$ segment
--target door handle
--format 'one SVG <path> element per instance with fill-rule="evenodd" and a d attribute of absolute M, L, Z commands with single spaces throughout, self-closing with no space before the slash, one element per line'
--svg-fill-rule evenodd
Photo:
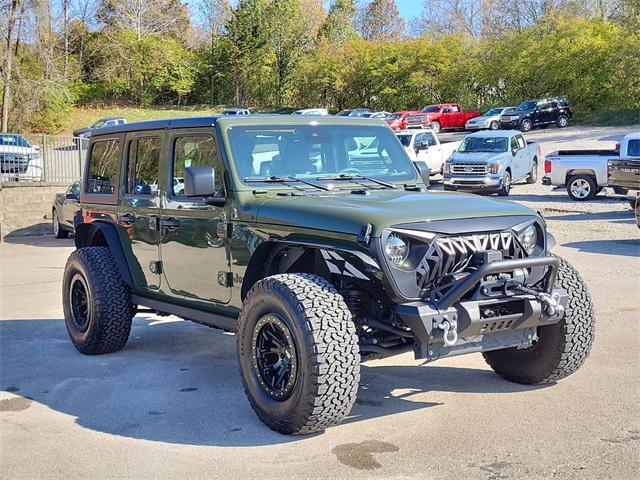
<path fill-rule="evenodd" d="M 173 231 L 177 230 L 180 225 L 180 221 L 178 219 L 171 217 L 165 217 L 160 220 L 160 226 L 166 230 L 167 231 Z"/>
<path fill-rule="evenodd" d="M 134 214 L 123 214 L 118 217 L 118 221 L 120 225 L 125 226 L 129 226 L 136 222 L 135 221 L 136 218 Z"/>

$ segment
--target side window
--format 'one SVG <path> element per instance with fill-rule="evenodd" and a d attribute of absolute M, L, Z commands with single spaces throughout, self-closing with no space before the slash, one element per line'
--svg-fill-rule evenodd
<path fill-rule="evenodd" d="M 455 105 L 451 107 L 452 112 L 457 113 L 461 110 L 460 109 L 459 106 Z"/>
<path fill-rule="evenodd" d="M 211 166 L 215 168 L 216 195 L 222 195 L 224 191 L 222 166 L 214 138 L 209 135 L 192 135 L 177 137 L 174 142 L 173 157 L 172 180 L 173 196 L 180 197 L 184 196 L 184 174 L 185 168 L 199 166 Z"/>
<path fill-rule="evenodd" d="M 538 109 L 543 110 L 547 109 L 549 106 L 548 102 L 542 101 L 544 102 L 538 102 L 537 107 Z"/>
<path fill-rule="evenodd" d="M 74 182 L 69 188 L 68 187 L 67 194 L 74 195 L 78 195 L 80 192 L 80 186 L 78 182 Z"/>
<path fill-rule="evenodd" d="M 525 142 L 523 137 L 522 136 L 518 136 L 516 137 L 517 139 L 518 147 L 521 149 L 525 148 Z"/>
<path fill-rule="evenodd" d="M 515 137 L 511 137 L 510 144 L 510 146 L 511 150 L 515 150 L 519 149 L 517 138 L 514 136 Z"/>
<path fill-rule="evenodd" d="M 113 139 L 109 140 L 101 140 L 93 143 L 89 159 L 89 173 L 87 183 L 87 193 L 100 194 L 114 194 L 114 185 L 117 183 L 116 174 L 118 162 L 120 155 L 120 143 L 118 139 Z"/>
<path fill-rule="evenodd" d="M 640 140 L 631 139 L 628 141 L 627 150 L 627 156 L 634 157 L 640 157 Z"/>
<path fill-rule="evenodd" d="M 127 169 L 127 173 L 125 187 L 125 193 L 135 195 L 150 195 L 156 192 L 158 185 L 159 165 L 161 146 L 161 142 L 159 138 L 146 138 L 134 139 L 129 143 Z"/>
<path fill-rule="evenodd" d="M 443 113 L 450 113 L 451 111 L 450 107 L 444 107 L 443 109 Z"/>

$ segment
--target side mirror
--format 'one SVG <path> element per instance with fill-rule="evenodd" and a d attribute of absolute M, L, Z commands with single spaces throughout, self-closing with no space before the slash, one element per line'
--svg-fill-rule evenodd
<path fill-rule="evenodd" d="M 417 148 L 419 151 L 423 150 L 427 150 L 429 146 L 429 142 L 427 141 L 422 141 L 417 144 Z"/>
<path fill-rule="evenodd" d="M 511 150 L 512 156 L 516 156 L 516 155 L 518 151 L 518 149 L 516 148 L 514 148 Z"/>
<path fill-rule="evenodd" d="M 430 183 L 430 170 L 426 162 L 422 161 L 415 161 L 414 164 L 417 171 L 425 185 L 428 187 Z"/>
<path fill-rule="evenodd" d="M 190 197 L 206 197 L 213 196 L 215 192 L 215 177 L 214 168 L 210 166 L 203 166 L 201 167 L 189 167 L 185 168 L 184 177 L 184 188 L 185 196 Z"/>

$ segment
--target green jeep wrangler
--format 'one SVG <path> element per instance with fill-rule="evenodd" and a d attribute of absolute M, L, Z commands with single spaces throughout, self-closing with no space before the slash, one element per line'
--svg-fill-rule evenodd
<path fill-rule="evenodd" d="M 91 137 L 81 192 L 81 211 L 75 216 L 76 248 L 66 263 L 63 286 L 63 306 L 68 333 L 78 351 L 90 355 L 114 352 L 125 347 L 136 311 L 170 314 L 235 333 L 240 374 L 251 406 L 266 425 L 283 434 L 306 434 L 337 424 L 351 411 L 358 389 L 361 361 L 412 351 L 417 359 L 431 360 L 480 351 L 492 369 L 508 380 L 525 384 L 552 383 L 576 371 L 587 358 L 594 336 L 594 315 L 591 300 L 581 277 L 567 262 L 549 253 L 551 240 L 542 217 L 524 206 L 468 194 L 426 191 L 427 169 L 411 162 L 394 134 L 382 121 L 330 117 L 250 116 L 246 117 L 209 117 L 133 123 L 96 131 Z"/>

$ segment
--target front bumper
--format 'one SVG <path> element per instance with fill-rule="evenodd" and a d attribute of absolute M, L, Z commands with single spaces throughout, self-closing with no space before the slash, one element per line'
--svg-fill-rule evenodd
<path fill-rule="evenodd" d="M 488 190 L 499 190 L 502 186 L 502 175 L 498 174 L 472 175 L 457 175 L 448 173 L 444 173 L 443 185 L 453 187 L 462 190 L 466 189 L 471 191 Z"/>
<path fill-rule="evenodd" d="M 520 128 L 521 120 L 519 119 L 517 120 L 512 120 L 508 121 L 500 120 L 499 124 L 501 129 L 516 129 L 516 130 Z"/>
<path fill-rule="evenodd" d="M 532 345 L 537 339 L 537 327 L 556 323 L 561 320 L 568 302 L 568 293 L 563 289 L 554 287 L 560 261 L 555 257 L 532 257 L 516 260 L 503 260 L 487 263 L 460 281 L 436 302 L 423 301 L 397 305 L 396 313 L 411 330 L 415 338 L 414 351 L 416 358 L 432 360 L 467 353 L 517 347 L 524 348 Z M 543 279 L 544 291 L 535 295 L 528 291 L 522 292 L 516 284 L 525 285 L 528 271 L 541 267 L 546 269 Z M 455 329 L 455 342 L 450 334 L 449 326 Z M 449 327 L 443 328 L 446 323 Z"/>

